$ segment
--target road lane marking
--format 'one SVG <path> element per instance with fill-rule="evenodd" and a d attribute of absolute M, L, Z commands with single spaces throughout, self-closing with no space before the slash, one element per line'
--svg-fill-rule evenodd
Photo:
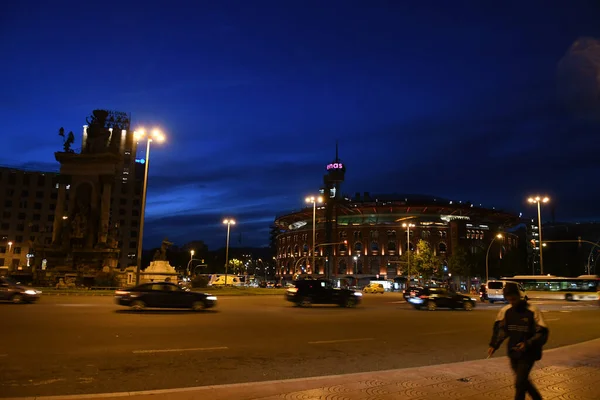
<path fill-rule="evenodd" d="M 356 339 L 346 339 L 334 340 L 320 341 L 316 341 L 308 342 L 308 344 L 332 344 L 337 343 L 358 342 L 369 341 L 376 340 L 373 338 L 358 338 Z"/>
<path fill-rule="evenodd" d="M 138 354 L 145 354 L 162 353 L 175 352 L 198 351 L 205 351 L 226 350 L 229 348 L 223 346 L 221 347 L 217 347 L 195 348 L 172 349 L 165 349 L 143 350 L 135 350 L 131 353 Z"/>
<path fill-rule="evenodd" d="M 562 310 L 559 312 L 564 313 L 571 313 L 571 311 L 568 311 Z"/>
<path fill-rule="evenodd" d="M 545 319 L 545 321 L 556 321 L 561 319 L 559 318 L 553 318 L 549 319 Z"/>

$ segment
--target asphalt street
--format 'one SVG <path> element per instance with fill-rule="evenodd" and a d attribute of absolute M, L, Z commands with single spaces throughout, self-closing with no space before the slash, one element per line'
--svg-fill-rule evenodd
<path fill-rule="evenodd" d="M 214 311 L 201 312 L 149 310 L 139 313 L 114 305 L 111 297 L 45 297 L 39 304 L 23 305 L 0 304 L 0 397 L 132 391 L 304 377 L 402 368 L 485 358 L 487 345 L 495 316 L 501 305 L 479 305 L 474 311 L 416 311 L 402 301 L 398 294 L 365 295 L 363 304 L 355 309 L 319 306 L 304 309 L 293 307 L 279 296 L 223 297 Z M 543 310 L 551 332 L 548 348 L 576 343 L 600 337 L 600 309 L 596 303 L 541 302 L 538 306 Z"/>

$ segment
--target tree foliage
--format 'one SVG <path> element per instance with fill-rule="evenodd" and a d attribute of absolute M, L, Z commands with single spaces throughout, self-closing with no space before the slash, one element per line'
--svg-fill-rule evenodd
<path fill-rule="evenodd" d="M 418 272 L 420 274 L 431 274 L 436 272 L 440 265 L 440 259 L 435 255 L 431 246 L 428 242 L 423 240 L 419 240 L 417 244 L 417 250 L 414 254 L 414 257 L 411 258 L 411 272 L 414 271 Z"/>
<path fill-rule="evenodd" d="M 451 255 L 448 260 L 448 266 L 449 272 L 456 276 L 461 277 L 468 277 L 472 276 L 474 267 L 472 257 L 470 257 L 466 250 L 462 246 L 456 248 Z"/>
<path fill-rule="evenodd" d="M 244 263 L 240 260 L 236 258 L 229 260 L 229 264 L 228 265 L 231 270 L 232 273 L 239 274 L 240 274 L 246 271 L 245 270 Z"/>

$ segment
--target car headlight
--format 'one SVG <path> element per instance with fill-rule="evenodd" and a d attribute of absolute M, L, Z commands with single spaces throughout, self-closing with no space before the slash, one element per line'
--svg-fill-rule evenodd
<path fill-rule="evenodd" d="M 207 295 L 206 300 L 212 301 L 216 301 L 217 299 L 217 297 L 215 296 L 208 296 Z"/>
<path fill-rule="evenodd" d="M 362 293 L 360 292 L 354 292 L 354 295 L 357 296 L 362 296 Z"/>
<path fill-rule="evenodd" d="M 477 301 L 477 299 L 472 297 L 471 298 L 472 301 Z"/>
<path fill-rule="evenodd" d="M 28 295 L 37 295 L 37 292 L 34 290 L 25 290 L 25 292 L 24 293 Z"/>

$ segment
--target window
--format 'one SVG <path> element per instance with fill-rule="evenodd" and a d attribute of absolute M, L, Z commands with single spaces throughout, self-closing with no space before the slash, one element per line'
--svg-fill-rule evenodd
<path fill-rule="evenodd" d="M 120 201 L 120 205 L 126 205 L 127 203 L 127 199 L 123 198 L 121 198 Z"/>
<path fill-rule="evenodd" d="M 6 246 L 0 246 L 0 253 L 6 253 Z M 2 265 L 4 265 L 3 263 Z"/>
<path fill-rule="evenodd" d="M 360 252 L 362 249 L 362 243 L 360 242 L 356 242 L 354 245 L 354 249 L 356 252 Z"/>
<path fill-rule="evenodd" d="M 13 203 L 12 204 L 12 200 L 6 200 L 4 204 L 6 208 L 12 207 Z"/>
<path fill-rule="evenodd" d="M 120 209 L 119 211 L 119 215 L 124 216 L 122 215 L 126 215 L 126 210 L 124 209 Z"/>
<path fill-rule="evenodd" d="M 0 258 L 0 266 L 4 266 L 5 262 L 5 259 L 4 258 Z"/>
<path fill-rule="evenodd" d="M 19 235 L 15 237 L 16 244 L 17 243 L 22 243 L 23 241 L 23 236 L 21 235 Z"/>
<path fill-rule="evenodd" d="M 130 237 L 133 238 L 137 238 L 138 236 L 138 232 L 134 230 L 130 231 Z"/>
<path fill-rule="evenodd" d="M 138 217 L 139 215 L 139 211 L 137 210 L 133 210 L 131 214 L 133 216 Z"/>
<path fill-rule="evenodd" d="M 49 222 L 53 222 L 54 220 L 54 215 L 48 215 L 47 221 Z"/>
<path fill-rule="evenodd" d="M 389 241 L 388 244 L 388 251 L 391 252 L 395 252 L 396 250 L 396 243 L 393 241 Z"/>
<path fill-rule="evenodd" d="M 379 237 L 379 232 L 377 231 L 371 231 L 370 233 L 370 237 L 372 241 L 377 241 Z"/>
<path fill-rule="evenodd" d="M 129 248 L 131 249 L 135 249 L 137 247 L 137 243 L 135 241 L 131 241 L 129 244 Z"/>
<path fill-rule="evenodd" d="M 36 197 L 37 199 L 41 199 L 45 196 L 44 195 L 43 191 L 37 191 L 36 193 Z"/>
<path fill-rule="evenodd" d="M 7 197 L 13 196 L 15 192 L 14 189 L 10 188 L 12 189 L 7 189 L 6 192 Z"/>
<path fill-rule="evenodd" d="M 24 231 L 24 224 L 19 224 L 16 226 L 16 230 L 21 232 Z"/>
<path fill-rule="evenodd" d="M 19 207 L 21 208 L 25 208 L 26 210 L 27 206 L 27 202 L 26 200 L 22 200 L 21 202 L 20 200 Z"/>
<path fill-rule="evenodd" d="M 42 208 L 42 203 L 38 202 L 34 203 L 34 209 L 39 210 L 43 209 Z"/>
<path fill-rule="evenodd" d="M 20 220 L 24 220 L 26 218 L 26 214 L 22 212 L 18 214 L 18 219 Z"/>
<path fill-rule="evenodd" d="M 3 218 L 7 219 L 11 217 L 11 213 L 8 211 L 4 211 L 3 214 Z"/>
<path fill-rule="evenodd" d="M 360 231 L 355 231 L 354 234 L 354 238 L 355 240 L 362 239 L 362 232 Z"/>
<path fill-rule="evenodd" d="M 14 247 L 14 254 L 21 254 L 21 247 Z"/>
<path fill-rule="evenodd" d="M 440 253 L 446 253 L 447 249 L 447 247 L 445 243 L 441 242 L 440 244 L 439 242 L 438 249 Z"/>
<path fill-rule="evenodd" d="M 39 214 L 34 214 L 33 216 L 33 220 L 35 221 L 39 221 L 41 217 L 41 215 Z"/>
<path fill-rule="evenodd" d="M 379 246 L 378 242 L 373 241 L 372 243 L 371 241 L 371 251 L 375 252 L 379 250 Z"/>
<path fill-rule="evenodd" d="M 28 190 L 24 190 L 21 192 L 21 196 L 23 197 L 27 197 L 29 196 L 29 192 Z"/>
<path fill-rule="evenodd" d="M 44 178 L 47 178 L 43 175 L 38 175 L 37 184 L 40 186 L 44 186 L 45 184 L 46 179 Z"/>
<path fill-rule="evenodd" d="M 9 228 L 9 223 L 2 223 L 0 226 L 1 229 L 4 230 L 8 230 Z"/>
<path fill-rule="evenodd" d="M 39 232 L 39 225 L 35 224 L 37 225 L 31 225 L 30 230 L 30 231 L 35 233 Z"/>

